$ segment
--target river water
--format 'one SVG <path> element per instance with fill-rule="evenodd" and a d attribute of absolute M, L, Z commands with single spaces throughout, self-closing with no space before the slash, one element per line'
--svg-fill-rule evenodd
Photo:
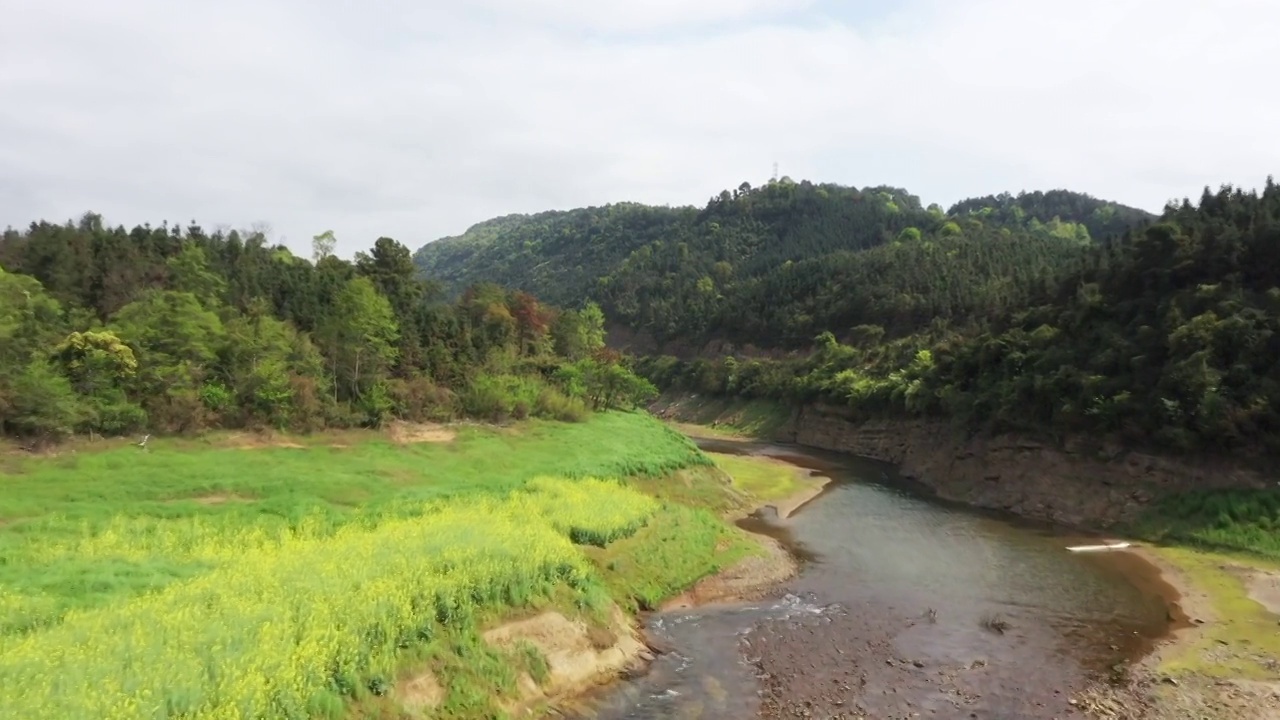
<path fill-rule="evenodd" d="M 700 440 L 705 450 L 772 456 L 833 479 L 824 492 L 786 521 L 749 518 L 742 525 L 780 540 L 803 560 L 802 573 L 770 600 L 653 614 L 645 620 L 650 634 L 669 646 L 642 675 L 618 684 L 589 700 L 578 716 L 598 720 L 689 718 L 739 720 L 758 716 L 861 717 L 1054 718 L 1070 714 L 1069 692 L 1142 654 L 1170 628 L 1167 593 L 1154 571 L 1128 552 L 1071 553 L 1065 547 L 1095 540 L 933 501 L 897 477 L 893 466 L 843 455 L 765 444 Z"/>

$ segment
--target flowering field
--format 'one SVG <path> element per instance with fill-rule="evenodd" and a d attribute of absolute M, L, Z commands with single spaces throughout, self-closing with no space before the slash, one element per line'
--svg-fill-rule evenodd
<path fill-rule="evenodd" d="M 392 446 L 373 441 L 338 450 L 328 447 L 241 450 L 165 447 L 146 454 L 126 449 L 0 466 L 0 610 L 0 718 L 343 718 L 357 701 L 383 695 L 407 669 L 423 663 L 444 671 L 451 699 L 441 711 L 460 717 L 489 717 L 494 695 L 514 690 L 512 662 L 478 641 L 480 627 L 510 609 L 550 603 L 591 612 L 613 601 L 617 583 L 592 561 L 592 553 L 626 539 L 640 553 L 682 556 L 698 575 L 713 570 L 717 541 L 680 548 L 693 533 L 637 531 L 671 525 L 684 510 L 661 502 L 628 482 L 592 478 L 647 476 L 650 492 L 665 471 L 708 464 L 687 441 L 647 417 L 605 414 L 579 425 L 530 424 L 518 432 L 471 429 L 450 446 Z M 724 532 L 710 514 L 699 531 Z"/>
<path fill-rule="evenodd" d="M 415 519 L 391 519 L 373 525 L 351 524 L 324 538 L 303 533 L 245 546 L 240 535 L 223 536 L 218 526 L 188 525 L 172 539 L 159 532 L 140 534 L 137 554 L 175 551 L 218 562 L 216 569 L 158 592 L 92 610 L 70 613 L 56 625 L 0 641 L 0 716 L 19 718 L 309 718 L 341 707 L 343 697 L 358 687 L 373 687 L 393 681 L 399 649 L 432 640 L 443 625 L 469 622 L 479 607 L 521 606 L 562 584 L 581 590 L 593 582 L 593 568 L 569 537 L 605 540 L 632 534 L 659 508 L 656 500 L 612 482 L 543 477 L 502 499 L 481 498 L 440 502 Z M 125 535 L 113 534 L 86 541 L 87 553 L 132 552 Z"/>

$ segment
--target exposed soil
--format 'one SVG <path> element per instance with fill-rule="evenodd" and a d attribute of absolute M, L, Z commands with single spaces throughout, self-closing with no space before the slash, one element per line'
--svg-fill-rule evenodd
<path fill-rule="evenodd" d="M 1164 578 L 1179 591 L 1178 607 L 1191 621 L 1173 632 L 1173 636 L 1144 659 L 1132 673 L 1132 680 L 1127 687 L 1100 689 L 1098 693 L 1104 700 L 1091 708 L 1094 717 L 1122 720 L 1184 720 L 1188 718 L 1210 718 L 1214 720 L 1280 720 L 1280 672 L 1274 681 L 1211 678 L 1195 675 L 1183 675 L 1175 680 L 1160 673 L 1159 666 L 1168 657 L 1199 645 L 1216 623 L 1225 620 L 1217 616 L 1211 597 L 1196 586 L 1182 569 L 1145 548 L 1136 547 L 1133 551 L 1160 569 Z M 1242 576 L 1251 597 L 1273 613 L 1280 614 L 1280 599 L 1274 594 L 1280 580 L 1275 573 L 1255 568 L 1233 567 Z M 1213 662 L 1225 667 L 1250 649 L 1215 642 L 1209 652 Z"/>
<path fill-rule="evenodd" d="M 773 508 L 778 517 L 785 520 L 801 509 L 805 505 L 820 496 L 831 482 L 831 478 L 822 477 L 813 479 L 811 485 L 787 498 L 767 506 Z"/>
<path fill-rule="evenodd" d="M 236 502 L 252 502 L 254 499 L 230 493 L 214 493 L 190 498 L 185 498 L 173 501 L 176 502 L 190 500 L 202 505 L 213 506 Z"/>
<path fill-rule="evenodd" d="M 615 605 L 611 610 L 610 628 L 592 627 L 581 620 L 572 620 L 557 612 L 551 611 L 529 618 L 501 625 L 484 633 L 485 641 L 497 647 L 511 649 L 523 641 L 537 648 L 547 661 L 548 677 L 545 684 L 541 686 L 525 672 L 517 679 L 521 698 L 504 708 L 512 715 L 525 714 L 536 705 L 579 694 L 626 672 L 637 669 L 652 656 L 640 639 L 629 618 Z"/>
<path fill-rule="evenodd" d="M 633 628 L 630 619 L 616 606 L 612 606 L 608 628 L 597 627 L 552 611 L 498 625 L 483 633 L 484 641 L 497 648 L 516 651 L 523 642 L 533 645 L 547 661 L 547 676 L 541 684 L 526 672 L 521 672 L 517 678 L 518 697 L 504 704 L 503 709 L 510 717 L 524 716 L 548 703 L 565 700 L 640 667 L 652 655 Z M 393 698 L 405 711 L 416 717 L 432 717 L 432 711 L 446 700 L 446 692 L 433 672 L 424 671 L 401 680 L 394 688 Z"/>
<path fill-rule="evenodd" d="M 1168 493 L 1194 489 L 1271 487 L 1273 473 L 1263 473 L 1245 463 L 1223 458 L 1163 457 L 1084 438 L 1069 438 L 1057 444 L 1018 435 L 966 436 L 947 422 L 926 420 L 861 421 L 850 417 L 848 408 L 817 404 L 800 407 L 767 440 L 797 443 L 807 447 L 852 454 L 898 465 L 903 476 L 928 488 L 942 498 L 982 508 L 1006 511 L 1023 517 L 1077 527 L 1106 528 L 1137 518 L 1152 501 Z M 698 419 L 699 401 L 683 397 L 667 397 L 650 408 L 662 417 L 676 421 Z M 722 417 L 731 422 L 735 411 L 729 409 Z"/>
<path fill-rule="evenodd" d="M 394 695 L 403 708 L 413 714 L 422 713 L 438 706 L 445 698 L 445 692 L 434 674 L 429 671 L 425 671 L 398 683 L 394 690 Z"/>
<path fill-rule="evenodd" d="M 1280 615 L 1280 573 L 1253 568 L 1248 570 L 1245 582 L 1248 589 L 1249 597 L 1267 609 L 1273 614 Z"/>
<path fill-rule="evenodd" d="M 405 422 L 398 421 L 388 425 L 387 432 L 393 441 L 402 444 L 431 443 L 449 443 L 455 440 L 457 434 L 455 430 L 443 425 Z"/>

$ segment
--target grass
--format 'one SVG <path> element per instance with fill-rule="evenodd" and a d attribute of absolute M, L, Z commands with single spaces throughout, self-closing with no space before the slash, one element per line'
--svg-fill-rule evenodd
<path fill-rule="evenodd" d="M 791 420 L 792 412 L 790 408 L 774 400 L 764 399 L 745 400 L 738 398 L 723 398 L 681 395 L 664 398 L 663 403 L 668 408 L 678 427 L 688 430 L 690 434 L 729 439 L 774 439 Z"/>
<path fill-rule="evenodd" d="M 1207 490 L 1182 493 L 1164 498 L 1140 521 L 1137 530 L 1140 535 L 1159 541 L 1171 541 L 1211 549 L 1245 552 L 1274 560 L 1280 560 L 1280 492 L 1269 489 L 1234 489 L 1230 490 Z"/>
<path fill-rule="evenodd" d="M 128 445 L 101 452 L 28 459 L 0 480 L 0 589 L 26 596 L 39 611 L 16 619 L 0 599 L 0 631 L 18 625 L 53 621 L 68 609 L 84 609 L 195 576 L 226 559 L 214 551 L 185 552 L 187 542 L 213 529 L 238 541 L 221 545 L 228 556 L 249 544 L 269 543 L 286 536 L 322 536 L 371 517 L 407 512 L 426 501 L 509 492 L 534 476 L 660 477 L 675 469 L 709 462 L 688 440 L 642 414 L 608 413 L 581 424 L 530 422 L 514 433 L 465 427 L 453 444 L 398 445 L 380 437 L 342 447 L 235 449 L 173 441 L 156 443 L 148 452 Z M 235 500 L 208 505 L 208 498 Z"/>
<path fill-rule="evenodd" d="M 612 595 L 623 599 L 628 609 L 656 609 L 666 600 L 677 595 L 698 580 L 730 565 L 758 550 L 758 546 L 740 531 L 725 524 L 710 511 L 670 503 L 656 514 L 652 521 L 633 536 L 602 549 L 588 549 L 588 555 L 601 570 L 603 580 Z"/>
<path fill-rule="evenodd" d="M 1216 621 L 1200 627 L 1202 632 L 1195 642 L 1176 646 L 1176 651 L 1163 659 L 1160 669 L 1172 675 L 1195 673 L 1217 678 L 1274 679 L 1276 663 L 1280 660 L 1280 634 L 1277 630 L 1277 617 L 1250 597 L 1241 576 L 1245 569 L 1262 565 L 1256 557 L 1243 558 L 1182 547 L 1159 547 L 1153 551 L 1184 573 L 1190 586 L 1206 595 Z"/>
<path fill-rule="evenodd" d="M 550 605 L 571 613 L 596 613 L 611 601 L 653 606 L 750 551 L 750 540 L 720 520 L 719 512 L 738 503 L 722 473 L 684 437 L 643 414 L 605 413 L 578 425 L 528 421 L 513 430 L 462 428 L 453 444 L 397 445 L 375 435 L 320 436 L 292 443 L 303 447 L 228 448 L 224 437 L 200 441 L 152 440 L 147 451 L 129 445 L 51 457 L 6 457 L 0 486 L 0 717 L 334 717 L 384 706 L 379 697 L 410 667 L 430 667 L 448 681 L 445 717 L 492 717 L 498 700 L 513 693 L 518 668 L 538 670 L 536 657 L 489 648 L 479 637 L 479 627 L 499 616 Z"/>
<path fill-rule="evenodd" d="M 715 453 L 707 453 L 719 468 L 728 474 L 732 479 L 733 487 L 759 501 L 769 501 L 785 499 L 793 496 L 810 484 L 806 473 L 791 464 L 764 457 L 743 456 Z"/>

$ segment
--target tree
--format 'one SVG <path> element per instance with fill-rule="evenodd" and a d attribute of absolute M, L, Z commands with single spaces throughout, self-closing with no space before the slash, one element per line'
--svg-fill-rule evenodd
<path fill-rule="evenodd" d="M 604 316 L 599 306 L 590 302 L 579 311 L 563 310 L 553 321 L 551 330 L 554 352 L 567 358 L 576 360 L 589 356 L 604 346 Z"/>
<path fill-rule="evenodd" d="M 205 251 L 197 245 L 187 243 L 178 255 L 168 260 L 167 265 L 169 269 L 172 289 L 193 294 L 206 307 L 212 308 L 219 304 L 227 291 L 227 284 L 225 279 L 210 271 Z"/>
<path fill-rule="evenodd" d="M 531 295 L 522 291 L 518 291 L 512 294 L 510 305 L 510 312 L 515 321 L 518 353 L 522 355 L 533 354 L 533 350 L 545 336 L 547 331 L 550 320 L 548 311 Z"/>
<path fill-rule="evenodd" d="M 333 255 L 337 240 L 332 230 L 327 230 L 317 235 L 313 236 L 312 249 L 313 247 L 313 262 L 318 266 L 322 260 Z"/>
<path fill-rule="evenodd" d="M 372 281 L 363 276 L 348 281 L 337 297 L 333 311 L 319 331 L 319 336 L 329 359 L 335 380 L 334 390 L 335 398 L 359 400 L 384 378 L 397 356 L 396 344 L 399 338 L 399 329 L 390 302 L 378 292 Z"/>
<path fill-rule="evenodd" d="M 138 363 L 132 349 L 113 333 L 106 331 L 76 331 L 67 336 L 54 350 L 54 358 L 59 364 L 77 392 L 83 395 L 95 395 L 109 389 L 121 386 L 136 374 Z"/>

